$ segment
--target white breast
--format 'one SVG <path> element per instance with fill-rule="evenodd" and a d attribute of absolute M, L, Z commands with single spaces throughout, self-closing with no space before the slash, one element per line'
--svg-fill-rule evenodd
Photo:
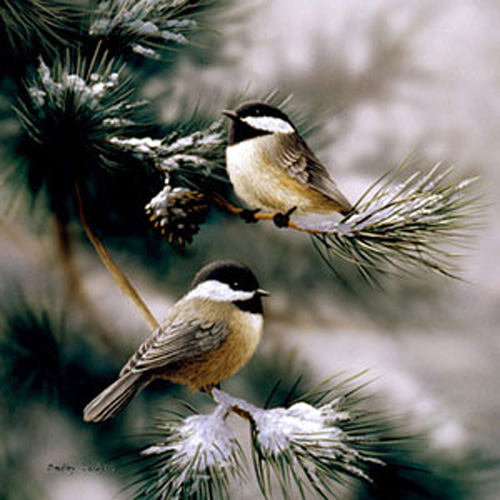
<path fill-rule="evenodd" d="M 237 195 L 251 208 L 258 208 L 271 211 L 283 211 L 288 205 L 287 192 L 283 193 L 287 175 L 277 167 L 270 163 L 275 140 L 272 135 L 266 135 L 248 140 L 229 146 L 226 151 L 227 172 Z"/>
<path fill-rule="evenodd" d="M 239 331 L 245 332 L 242 334 L 245 339 L 241 339 L 246 343 L 248 351 L 253 354 L 261 338 L 263 330 L 263 316 L 260 314 L 256 314 L 245 312 L 243 312 L 241 316 L 241 321 L 246 326 Z"/>

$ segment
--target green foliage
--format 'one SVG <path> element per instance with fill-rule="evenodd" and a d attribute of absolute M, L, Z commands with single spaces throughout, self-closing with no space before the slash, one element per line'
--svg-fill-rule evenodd
<path fill-rule="evenodd" d="M 8 396 L 5 400 L 7 405 L 12 405 L 12 411 L 32 400 L 39 401 L 50 406 L 63 407 L 79 416 L 84 403 L 95 393 L 95 384 L 102 385 L 110 381 L 111 370 L 109 361 L 103 365 L 89 341 L 80 329 L 75 327 L 62 310 L 58 312 L 55 307 L 46 307 L 25 297 L 20 291 L 17 296 L 4 301 L 0 317 L 1 330 L 0 345 L 0 383 L 3 393 Z M 100 364 L 105 370 L 96 369 Z"/>
<path fill-rule="evenodd" d="M 10 76 L 19 77 L 25 74 L 27 64 L 32 64 L 37 55 L 53 56 L 60 49 L 75 45 L 75 38 L 78 32 L 78 17 L 77 10 L 73 7 L 58 1 L 50 0 L 0 0 L 0 76 Z"/>
<path fill-rule="evenodd" d="M 41 59 L 37 76 L 27 83 L 25 96 L 17 103 L 16 110 L 24 132 L 19 143 L 18 152 L 25 160 L 25 175 L 30 189 L 35 195 L 44 189 L 51 210 L 63 220 L 67 220 L 72 207 L 75 203 L 75 187 L 85 188 L 107 177 L 109 183 L 110 171 L 118 169 L 122 170 L 131 165 L 117 147 L 110 142 L 110 138 L 115 135 L 127 136 L 143 128 L 137 107 L 144 105 L 131 99 L 130 81 L 125 75 L 124 65 L 97 54 L 92 60 L 68 57 L 64 63 L 58 61 L 51 69 Z"/>
<path fill-rule="evenodd" d="M 182 48 L 184 52 L 191 45 L 200 45 L 200 36 L 210 31 L 210 25 L 219 11 L 232 5 L 232 0 L 212 0 L 208 1 L 176 0 L 95 0 L 88 29 L 88 33 L 94 45 L 100 47 L 116 56 L 123 57 L 140 67 L 142 60 L 156 60 L 164 63 L 174 57 Z"/>
<path fill-rule="evenodd" d="M 90 25 L 89 35 L 104 43 L 104 47 L 118 53 L 131 52 L 149 58 L 157 59 L 161 57 L 161 52 L 170 50 L 174 47 L 186 45 L 188 41 L 187 35 L 197 28 L 197 21 L 193 18 L 197 10 L 196 3 L 186 0 L 176 1 L 139 0 L 98 0 L 93 10 L 93 18 Z"/>

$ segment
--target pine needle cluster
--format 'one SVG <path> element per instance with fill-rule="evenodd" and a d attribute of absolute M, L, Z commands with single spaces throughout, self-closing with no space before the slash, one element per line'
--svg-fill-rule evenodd
<path fill-rule="evenodd" d="M 105 47 L 112 45 L 115 50 L 128 50 L 143 57 L 155 59 L 160 59 L 164 51 L 168 51 L 177 46 L 188 45 L 187 35 L 197 28 L 198 24 L 191 14 L 196 11 L 192 5 L 198 3 L 187 0 L 174 1 L 154 0 L 101 0 L 97 2 L 89 29 L 89 35 L 103 42 Z"/>
<path fill-rule="evenodd" d="M 416 172 L 402 182 L 397 182 L 401 172 L 390 173 L 373 183 L 355 205 L 354 211 L 338 222 L 322 225 L 298 224 L 301 228 L 311 231 L 316 250 L 335 273 L 335 258 L 339 257 L 354 264 L 364 279 L 371 283 L 380 273 L 405 274 L 418 274 L 419 269 L 425 268 L 449 277 L 458 277 L 459 268 L 456 263 L 456 253 L 451 249 L 456 246 L 465 248 L 481 210 L 481 203 L 476 189 L 477 177 L 456 181 L 451 178 L 452 169 L 444 169 L 438 164 L 428 172 Z"/>
<path fill-rule="evenodd" d="M 149 495 L 155 498 L 228 498 L 232 479 L 248 482 L 247 460 L 238 441 L 226 419 L 233 412 L 250 422 L 252 459 L 256 482 L 264 498 L 274 498 L 273 490 L 277 486 L 283 498 L 291 498 L 297 492 L 301 498 L 309 498 L 310 493 L 322 498 L 329 498 L 350 478 L 359 481 L 370 481 L 370 466 L 384 466 L 383 457 L 377 457 L 376 444 L 387 438 L 386 429 L 381 423 L 383 419 L 375 420 L 373 411 L 359 408 L 361 398 L 353 395 L 361 390 L 361 386 L 353 387 L 351 380 L 323 387 L 303 396 L 300 400 L 288 406 L 264 409 L 216 389 L 213 394 L 218 404 L 211 414 L 190 416 L 186 418 L 175 417 L 163 418 L 158 428 L 158 442 L 145 448 L 136 460 L 147 460 L 147 466 L 139 472 L 134 487 L 134 496 Z"/>
<path fill-rule="evenodd" d="M 131 99 L 131 90 L 124 66 L 104 56 L 89 60 L 78 57 L 74 59 L 69 56 L 64 62 L 56 61 L 51 68 L 41 59 L 36 74 L 27 82 L 25 95 L 21 97 L 16 106 L 17 115 L 24 132 L 19 143 L 18 152 L 24 159 L 24 168 L 29 188 L 34 195 L 44 190 L 51 210 L 66 220 L 75 199 L 75 186 L 85 186 L 113 170 L 122 170 L 127 163 L 119 148 L 110 142 L 110 137 L 116 135 L 127 136 L 141 128 L 137 122 L 140 118 L 137 108 L 144 104 Z"/>

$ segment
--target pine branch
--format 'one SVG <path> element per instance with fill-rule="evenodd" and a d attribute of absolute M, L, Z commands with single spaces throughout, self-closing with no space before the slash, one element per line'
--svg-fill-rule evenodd
<path fill-rule="evenodd" d="M 24 132 L 17 150 L 24 160 L 24 166 L 17 170 L 18 177 L 23 177 L 34 197 L 41 192 L 45 193 L 51 210 L 64 222 L 77 205 L 73 187 L 76 183 L 83 189 L 109 178 L 110 174 L 124 169 L 127 163 L 121 150 L 108 140 L 116 134 L 125 137 L 136 134 L 143 128 L 138 110 L 144 103 L 132 101 L 130 82 L 124 75 L 124 67 L 104 55 L 97 53 L 90 60 L 77 56 L 67 56 L 65 62 L 56 61 L 51 69 L 41 59 L 37 75 L 27 82 L 25 92 L 16 106 L 16 111 Z"/>
<path fill-rule="evenodd" d="M 367 282 L 377 282 L 382 274 L 416 274 L 422 268 L 453 278 L 458 278 L 459 270 L 452 247 L 463 247 L 479 217 L 481 205 L 477 191 L 477 177 L 455 181 L 450 179 L 451 169 L 443 170 L 439 163 L 427 172 L 417 172 L 401 182 L 400 177 L 408 162 L 394 172 L 389 172 L 373 183 L 356 203 L 353 211 L 345 217 L 315 218 L 311 217 L 291 218 L 287 224 L 287 228 L 311 235 L 313 244 L 320 256 L 335 274 L 337 258 L 352 263 Z M 142 138 L 124 139 L 117 137 L 112 142 L 163 173 L 165 178 L 165 187 L 145 208 L 151 220 L 171 242 L 190 242 L 206 219 L 210 206 L 215 205 L 233 214 L 243 215 L 245 210 L 228 201 L 226 190 L 229 181 L 225 168 L 225 142 L 223 122 L 216 120 L 208 127 L 183 136 L 178 132 L 162 139 Z M 287 101 L 274 92 L 266 99 L 287 108 Z M 256 212 L 254 220 L 275 220 L 275 213 Z M 317 124 L 309 123 L 302 116 L 302 128 L 314 129 Z"/>
<path fill-rule="evenodd" d="M 477 177 L 456 181 L 450 180 L 451 169 L 443 170 L 438 164 L 428 172 L 417 172 L 398 184 L 401 171 L 389 172 L 372 184 L 356 203 L 353 212 L 343 218 L 317 219 L 298 218 L 289 220 L 287 228 L 312 235 L 314 246 L 327 265 L 334 270 L 337 257 L 354 264 L 366 281 L 376 281 L 381 273 L 413 274 L 424 268 L 452 278 L 458 278 L 458 268 L 455 262 L 456 255 L 449 248 L 464 245 L 479 216 L 481 205 L 476 189 Z M 116 140 L 121 146 L 129 148 L 136 154 L 152 160 L 157 168 L 164 171 L 166 188 L 148 204 L 147 210 L 152 220 L 172 242 L 176 237 L 175 225 L 179 223 L 185 228 L 191 227 L 179 240 L 190 242 L 205 219 L 209 204 L 214 204 L 231 213 L 242 215 L 244 210 L 229 202 L 219 187 L 228 181 L 223 165 L 224 142 L 218 121 L 206 130 L 177 140 Z M 259 211 L 253 215 L 255 220 L 273 220 L 276 214 Z M 206 183 L 209 178 L 220 183 L 207 190 Z M 183 214 L 181 218 L 175 217 L 176 210 Z M 173 194 L 171 183 L 179 190 Z M 195 192 L 203 192 L 196 201 Z M 194 136 L 208 140 L 194 141 Z"/>
<path fill-rule="evenodd" d="M 381 273 L 416 274 L 420 268 L 427 269 L 448 277 L 457 278 L 459 269 L 455 263 L 456 255 L 450 247 L 465 247 L 472 230 L 476 225 L 481 208 L 481 203 L 476 189 L 477 177 L 456 181 L 450 180 L 451 169 L 443 170 L 438 164 L 427 173 L 417 172 L 400 183 L 396 183 L 400 171 L 385 176 L 375 182 L 358 201 L 353 212 L 334 224 L 318 225 L 298 224 L 300 229 L 312 232 L 318 250 L 329 265 L 335 266 L 335 257 L 339 257 L 354 263 L 362 275 L 371 280 Z"/>
<path fill-rule="evenodd" d="M 321 387 L 321 397 L 316 397 L 316 403 L 308 403 L 303 400 L 288 407 L 263 409 L 214 388 L 212 395 L 218 404 L 212 414 L 161 419 L 159 442 L 143 450 L 138 460 L 147 464 L 134 483 L 136 499 L 145 496 L 161 499 L 172 498 L 195 498 L 200 499 L 229 498 L 230 477 L 245 478 L 246 463 L 239 444 L 226 420 L 232 411 L 248 421 L 251 429 L 254 469 L 261 492 L 268 499 L 272 494 L 272 487 L 276 482 L 280 484 L 283 497 L 290 498 L 294 493 L 294 484 L 303 499 L 308 492 L 323 498 L 329 498 L 348 476 L 363 481 L 370 481 L 369 470 L 374 465 L 383 466 L 383 461 L 375 457 L 374 444 L 385 437 L 381 435 L 382 426 L 367 412 L 355 407 L 359 404 L 354 395 L 360 387 L 353 389 L 348 382 L 329 388 Z"/>
<path fill-rule="evenodd" d="M 218 3 L 213 1 L 171 0 L 98 0 L 93 10 L 94 15 L 89 27 L 90 36 L 113 53 L 123 55 L 133 54 L 149 59 L 162 59 L 166 54 L 189 44 L 189 37 L 198 32 L 203 24 L 204 11 L 213 9 Z"/>
<path fill-rule="evenodd" d="M 222 120 L 217 120 L 204 129 L 193 132 L 183 136 L 180 132 L 175 132 L 162 139 L 153 139 L 149 137 L 125 139 L 118 136 L 111 139 L 111 143 L 133 154 L 136 158 L 151 164 L 165 176 L 165 183 L 170 183 L 200 191 L 207 191 L 228 183 L 224 162 L 225 152 L 224 126 Z"/>
<path fill-rule="evenodd" d="M 125 138 L 131 131 L 136 132 L 142 127 L 137 125 L 137 108 L 143 105 L 130 100 L 131 92 L 127 80 L 121 77 L 123 67 L 97 52 L 92 60 L 67 56 L 65 63 L 57 62 L 51 70 L 41 59 L 37 77 L 27 84 L 26 95 L 19 103 L 17 112 L 26 134 L 23 140 L 21 149 L 26 158 L 27 182 L 34 196 L 43 188 L 50 207 L 61 227 L 65 226 L 72 211 L 76 209 L 84 229 L 91 242 L 118 285 L 140 310 L 152 328 L 157 328 L 157 322 L 126 276 L 112 259 L 89 225 L 83 210 L 83 199 L 93 184 L 114 170 L 122 170 L 124 157 L 121 149 L 111 143 L 110 138 L 116 133 Z M 77 276 L 73 273 L 72 277 L 74 282 Z"/>
<path fill-rule="evenodd" d="M 464 247 L 481 209 L 481 202 L 475 190 L 478 177 L 469 178 L 458 182 L 450 181 L 451 169 L 443 171 L 439 163 L 427 173 L 417 172 L 401 183 L 395 183 L 401 172 L 387 173 L 370 186 L 357 202 L 352 212 L 340 220 L 310 220 L 304 218 L 288 221 L 287 228 L 310 234 L 316 249 L 326 263 L 334 269 L 336 257 L 352 263 L 367 280 L 377 280 L 377 274 L 384 273 L 410 274 L 423 267 L 452 278 L 458 278 L 458 269 L 453 260 L 458 256 L 447 249 L 453 245 Z M 218 196 L 217 204 L 231 213 L 241 215 L 245 211 Z M 274 221 L 275 213 L 256 212 L 253 216 L 256 220 Z"/>
<path fill-rule="evenodd" d="M 205 129 L 183 136 L 176 132 L 163 139 L 141 138 L 123 139 L 118 137 L 112 138 L 111 142 L 164 175 L 165 187 L 144 207 L 151 221 L 171 243 L 176 242 L 180 244 L 190 243 L 202 224 L 206 221 L 209 211 L 217 192 L 224 192 L 228 182 L 224 164 L 225 146 L 222 120 L 217 120 Z"/>

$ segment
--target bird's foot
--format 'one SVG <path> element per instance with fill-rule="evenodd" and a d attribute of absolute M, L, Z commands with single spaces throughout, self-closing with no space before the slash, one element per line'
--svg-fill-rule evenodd
<path fill-rule="evenodd" d="M 291 209 L 284 213 L 276 213 L 273 217 L 273 221 L 276 226 L 276 227 L 280 228 L 289 227 L 290 217 L 292 214 L 297 208 L 297 206 L 295 206 L 291 208 Z"/>
<path fill-rule="evenodd" d="M 212 385 L 208 385 L 201 388 L 200 391 L 205 393 L 209 395 L 210 396 L 212 396 L 212 391 L 214 386 L 211 384 Z"/>
<path fill-rule="evenodd" d="M 200 391 L 203 392 L 204 392 L 213 398 L 213 389 L 217 389 L 220 390 L 220 383 L 216 384 L 211 384 L 201 388 Z"/>
<path fill-rule="evenodd" d="M 248 209 L 243 209 L 241 213 L 240 214 L 241 218 L 247 223 L 254 223 L 258 222 L 258 220 L 255 216 L 256 213 L 260 212 L 260 209 L 256 209 L 252 210 Z"/>

